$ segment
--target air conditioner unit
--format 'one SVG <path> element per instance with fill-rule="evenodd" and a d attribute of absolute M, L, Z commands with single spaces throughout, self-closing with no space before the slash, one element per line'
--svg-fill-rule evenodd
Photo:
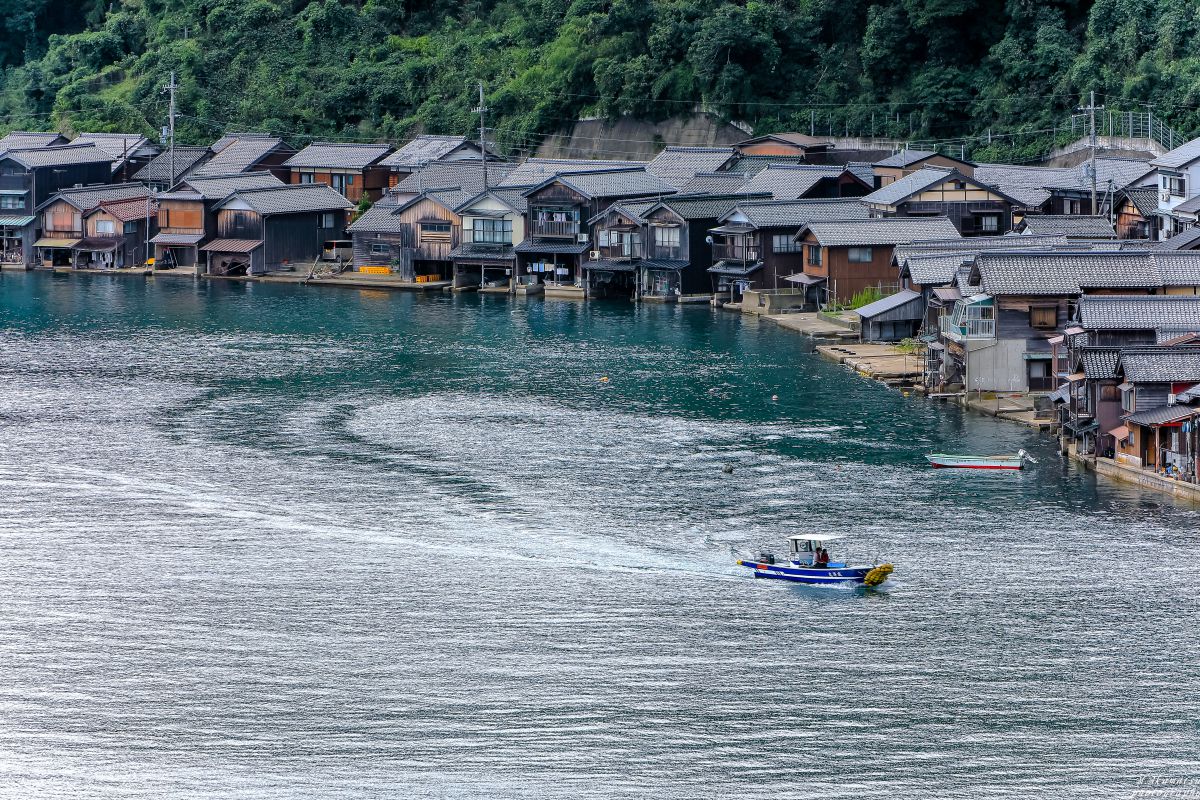
<path fill-rule="evenodd" d="M 1170 192 L 1161 193 L 1160 198 L 1162 202 L 1169 202 L 1171 198 Z"/>
<path fill-rule="evenodd" d="M 1175 405 L 1177 401 L 1177 397 L 1176 393 L 1169 393 L 1167 396 L 1167 405 Z"/>
<path fill-rule="evenodd" d="M 589 259 L 592 261 L 596 261 L 600 260 L 601 255 L 600 251 L 589 251 Z"/>
<path fill-rule="evenodd" d="M 579 233 L 581 234 L 577 234 L 577 243 L 587 243 L 589 240 L 588 234 L 584 233 Z"/>

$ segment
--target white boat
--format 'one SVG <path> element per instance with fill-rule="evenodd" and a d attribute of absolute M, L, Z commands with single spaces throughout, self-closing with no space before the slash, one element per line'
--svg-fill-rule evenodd
<path fill-rule="evenodd" d="M 1037 463 L 1035 459 L 1022 449 L 1015 454 L 981 456 L 944 454 L 938 453 L 925 455 L 932 467 L 939 468 L 1001 469 L 1022 470 L 1026 462 Z"/>

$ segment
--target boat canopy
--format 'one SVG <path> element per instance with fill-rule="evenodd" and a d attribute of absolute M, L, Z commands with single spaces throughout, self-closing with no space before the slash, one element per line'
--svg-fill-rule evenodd
<path fill-rule="evenodd" d="M 789 541 L 807 541 L 824 542 L 843 538 L 843 535 L 833 534 L 800 534 L 787 537 Z"/>

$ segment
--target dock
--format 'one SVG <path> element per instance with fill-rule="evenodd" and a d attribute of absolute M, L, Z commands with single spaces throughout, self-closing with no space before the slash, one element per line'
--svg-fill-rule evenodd
<path fill-rule="evenodd" d="M 869 343 L 818 345 L 815 350 L 822 356 L 852 368 L 861 375 L 895 386 L 907 386 L 920 379 L 923 373 L 923 363 L 918 354 L 903 351 L 894 345 Z"/>
<path fill-rule="evenodd" d="M 853 340 L 858 338 L 858 331 L 831 321 L 815 312 L 798 312 L 793 313 L 770 315 L 761 315 L 761 319 L 769 321 L 783 328 L 807 335 L 818 341 L 836 341 Z M 740 310 L 735 308 L 730 310 Z"/>

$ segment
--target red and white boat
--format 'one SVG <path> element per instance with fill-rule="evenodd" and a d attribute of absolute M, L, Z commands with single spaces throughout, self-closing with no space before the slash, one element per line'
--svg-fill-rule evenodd
<path fill-rule="evenodd" d="M 925 455 L 927 459 L 934 468 L 1004 469 L 1015 470 L 1023 469 L 1026 462 L 1037 463 L 1035 459 L 1022 449 L 1015 454 L 980 456 L 942 454 L 938 453 Z"/>

